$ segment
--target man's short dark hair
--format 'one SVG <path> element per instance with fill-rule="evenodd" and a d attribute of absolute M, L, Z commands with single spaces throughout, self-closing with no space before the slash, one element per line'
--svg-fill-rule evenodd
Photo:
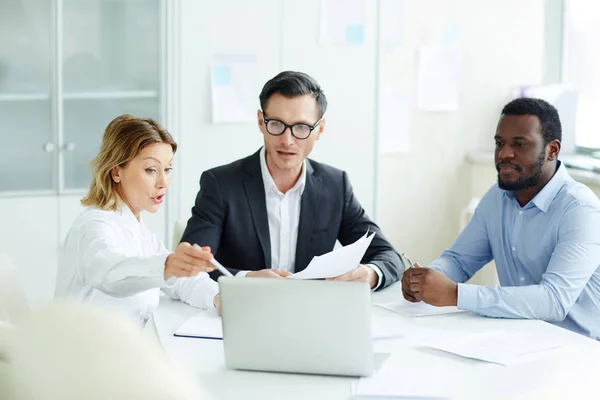
<path fill-rule="evenodd" d="M 515 116 L 528 115 L 534 115 L 539 119 L 542 129 L 542 134 L 545 144 L 546 144 L 554 140 L 562 141 L 562 130 L 559 115 L 557 109 L 549 103 L 541 99 L 524 97 L 526 98 L 518 98 L 508 103 L 502 110 L 502 115 L 511 115 Z"/>
<path fill-rule="evenodd" d="M 289 98 L 308 94 L 313 96 L 317 104 L 319 119 L 323 117 L 327 108 L 327 101 L 325 95 L 315 79 L 305 73 L 293 71 L 284 71 L 268 81 L 264 86 L 259 97 L 261 108 L 264 111 L 269 99 L 273 94 L 278 93 Z"/>

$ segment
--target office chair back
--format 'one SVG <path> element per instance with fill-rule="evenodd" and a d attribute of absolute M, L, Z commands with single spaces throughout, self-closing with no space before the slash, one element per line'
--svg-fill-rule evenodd
<path fill-rule="evenodd" d="M 11 259 L 5 253 L 0 253 L 0 322 L 16 323 L 21 318 L 28 314 L 30 310 L 29 305 L 24 288 L 18 276 L 18 273 Z"/>
<path fill-rule="evenodd" d="M 56 303 L 49 307 L 34 311 L 18 325 L 9 343 L 7 354 L 7 367 L 4 375 L 12 380 L 10 384 L 15 388 L 13 397 L 4 399 L 67 400 L 102 400 L 106 399 L 121 400 L 139 399 L 152 400 L 179 400 L 206 399 L 195 377 L 172 361 L 159 345 L 145 337 L 139 327 L 123 316 L 111 310 L 103 309 L 88 303 Z"/>
<path fill-rule="evenodd" d="M 187 219 L 181 219 L 175 222 L 173 237 L 172 246 L 172 250 L 174 250 L 180 242 L 184 232 L 187 225 Z"/>

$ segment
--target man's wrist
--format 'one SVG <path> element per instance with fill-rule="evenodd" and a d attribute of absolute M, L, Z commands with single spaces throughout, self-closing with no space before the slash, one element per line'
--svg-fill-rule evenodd
<path fill-rule="evenodd" d="M 382 273 L 378 266 L 372 263 L 366 264 L 366 265 L 372 272 L 372 274 L 369 281 L 371 289 L 376 289 L 381 285 L 382 281 Z"/>
<path fill-rule="evenodd" d="M 453 306 L 457 306 L 458 304 L 458 285 L 457 283 L 453 283 L 452 293 L 451 298 L 450 305 Z"/>
<path fill-rule="evenodd" d="M 370 286 L 372 289 L 376 287 L 378 282 L 379 278 L 377 274 L 373 268 L 369 267 L 371 276 L 370 282 Z"/>

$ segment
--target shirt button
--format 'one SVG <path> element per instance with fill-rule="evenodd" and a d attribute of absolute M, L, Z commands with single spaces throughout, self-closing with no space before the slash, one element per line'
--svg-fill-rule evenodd
<path fill-rule="evenodd" d="M 519 211 L 519 215 L 523 215 L 523 211 Z"/>
<path fill-rule="evenodd" d="M 520 277 L 520 281 L 524 281 L 524 277 Z"/>
<path fill-rule="evenodd" d="M 286 230 L 285 232 L 284 230 L 282 233 L 283 236 L 286 236 L 287 234 Z"/>
<path fill-rule="evenodd" d="M 516 247 L 512 247 L 512 250 L 513 252 L 516 251 Z"/>

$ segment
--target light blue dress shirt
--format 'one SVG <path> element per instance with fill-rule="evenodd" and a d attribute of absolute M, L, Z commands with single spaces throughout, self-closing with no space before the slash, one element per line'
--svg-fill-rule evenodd
<path fill-rule="evenodd" d="M 538 194 L 524 207 L 520 206 L 513 192 L 501 190 L 496 183 L 482 198 L 471 220 L 450 248 L 443 253 L 430 267 L 440 271 L 458 284 L 458 308 L 491 317 L 541 319 L 600 341 L 600 201 L 590 189 L 570 177 L 564 165 L 560 165 L 554 176 Z M 501 286 L 493 287 L 473 285 L 464 283 L 493 258 Z"/>

